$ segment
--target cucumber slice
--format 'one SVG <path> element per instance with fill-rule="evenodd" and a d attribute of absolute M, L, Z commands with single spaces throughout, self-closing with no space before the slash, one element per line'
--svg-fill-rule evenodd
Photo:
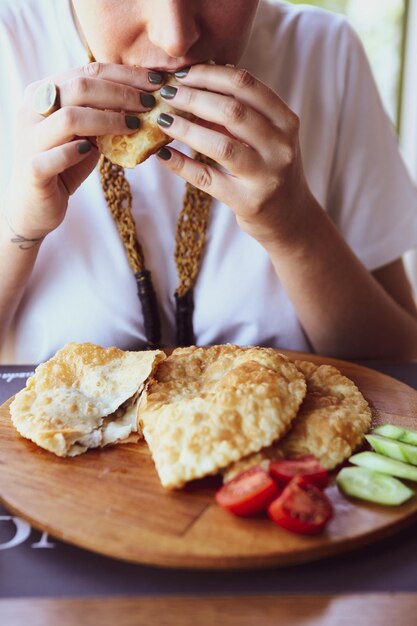
<path fill-rule="evenodd" d="M 413 481 L 417 481 L 417 467 L 401 462 L 373 452 L 361 452 L 350 457 L 349 461 L 353 464 L 393 476 L 408 479 Z"/>
<path fill-rule="evenodd" d="M 400 505 L 414 495 L 414 492 L 400 481 L 391 476 L 368 469 L 364 467 L 346 467 L 341 470 L 336 479 L 337 484 L 342 491 L 347 495 L 384 505 Z"/>
<path fill-rule="evenodd" d="M 365 437 L 375 451 L 388 457 L 409 463 L 413 465 L 417 465 L 417 447 L 406 443 L 378 435 L 371 434 L 369 435 L 365 435 Z"/>
<path fill-rule="evenodd" d="M 371 432 L 376 434 L 391 438 L 400 441 L 413 445 L 417 446 L 417 431 L 404 428 L 390 424 L 385 424 L 378 427 Z"/>

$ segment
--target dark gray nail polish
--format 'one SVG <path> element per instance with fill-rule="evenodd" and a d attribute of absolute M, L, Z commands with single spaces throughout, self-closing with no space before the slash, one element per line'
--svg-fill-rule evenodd
<path fill-rule="evenodd" d="M 85 154 L 87 153 L 91 150 L 92 146 L 92 145 L 88 139 L 77 144 L 77 150 L 79 154 Z"/>
<path fill-rule="evenodd" d="M 155 84 L 161 84 L 163 81 L 163 74 L 159 72 L 150 71 L 149 73 L 148 71 L 148 79 L 150 83 Z"/>
<path fill-rule="evenodd" d="M 180 79 L 186 77 L 190 69 L 190 67 L 187 67 L 183 68 L 174 73 L 175 77 Z"/>
<path fill-rule="evenodd" d="M 166 85 L 161 88 L 160 93 L 161 97 L 170 100 L 174 98 L 178 90 L 175 86 Z"/>
<path fill-rule="evenodd" d="M 171 126 L 174 120 L 174 118 L 170 115 L 163 113 L 158 116 L 158 117 L 157 121 L 159 125 L 165 128 L 167 128 Z"/>
<path fill-rule="evenodd" d="M 156 102 L 156 101 L 155 97 L 151 94 L 147 93 L 140 93 L 140 101 L 143 106 L 147 108 L 151 108 L 155 106 Z"/>
<path fill-rule="evenodd" d="M 126 115 L 125 117 L 125 121 L 126 125 L 129 129 L 138 129 L 140 126 L 140 121 L 138 117 L 130 115 Z"/>
<path fill-rule="evenodd" d="M 170 150 L 164 147 L 163 147 L 161 148 L 160 148 L 157 154 L 162 160 L 167 161 L 171 158 L 172 154 Z"/>

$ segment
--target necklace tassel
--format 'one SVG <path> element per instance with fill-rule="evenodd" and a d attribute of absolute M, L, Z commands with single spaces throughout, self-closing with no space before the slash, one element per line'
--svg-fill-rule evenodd
<path fill-rule="evenodd" d="M 144 329 L 149 349 L 156 349 L 160 344 L 160 322 L 156 295 L 154 290 L 150 271 L 146 269 L 135 273 L 138 295 L 141 303 L 144 321 Z"/>
<path fill-rule="evenodd" d="M 181 296 L 175 293 L 176 307 L 176 345 L 183 347 L 193 345 L 195 342 L 195 338 L 193 328 L 193 316 L 194 308 L 193 289 L 189 289 L 185 294 Z"/>

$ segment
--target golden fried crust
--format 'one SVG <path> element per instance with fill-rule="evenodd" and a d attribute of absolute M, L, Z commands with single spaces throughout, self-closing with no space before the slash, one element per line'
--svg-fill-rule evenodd
<path fill-rule="evenodd" d="M 331 469 L 344 461 L 362 443 L 364 434 L 369 430 L 372 420 L 372 414 L 368 404 L 359 390 L 351 380 L 343 375 L 335 368 L 329 365 L 315 366 L 308 362 L 296 361 L 296 366 L 306 377 L 308 390 L 307 395 L 298 415 L 292 426 L 291 430 L 278 446 L 286 457 L 291 457 L 312 454 L 318 459 L 325 468 Z"/>
<path fill-rule="evenodd" d="M 130 433 L 137 431 L 137 400 L 147 380 L 157 365 L 165 356 L 163 351 L 125 352 L 115 347 L 106 348 L 90 343 L 69 343 L 56 353 L 54 357 L 37 367 L 34 375 L 28 379 L 26 387 L 17 394 L 10 408 L 12 422 L 20 434 L 59 456 L 76 456 L 90 448 L 103 446 L 128 437 Z"/>
<path fill-rule="evenodd" d="M 138 131 L 130 135 L 108 135 L 97 137 L 97 144 L 100 152 L 112 162 L 126 168 L 132 168 L 145 160 L 154 153 L 161 147 L 172 141 L 160 128 L 156 121 L 160 113 L 172 110 L 164 102 L 149 112 L 137 114 L 141 121 L 141 126 Z"/>
<path fill-rule="evenodd" d="M 150 449 L 162 484 L 168 488 L 178 488 L 188 481 L 213 473 L 235 461 L 268 445 L 286 432 L 295 416 L 306 392 L 304 376 L 285 356 L 272 349 L 264 348 L 241 348 L 231 344 L 206 348 L 191 347 L 178 349 L 157 368 L 155 378 L 142 398 L 139 408 L 139 421 Z"/>
<path fill-rule="evenodd" d="M 368 404 L 354 383 L 330 365 L 318 365 L 304 361 L 295 361 L 296 368 L 305 375 L 307 386 L 307 394 L 296 418 L 292 423 L 291 428 L 286 436 L 256 455 L 252 455 L 227 469 L 224 478 L 226 482 L 236 475 L 254 465 L 273 459 L 294 457 L 313 454 L 325 468 L 332 469 L 344 461 L 363 442 L 363 436 L 371 427 L 372 415 Z"/>
<path fill-rule="evenodd" d="M 173 111 L 173 107 L 159 96 L 159 92 L 153 93 L 156 100 L 156 104 L 152 110 L 135 114 L 140 120 L 140 127 L 137 132 L 132 134 L 120 135 L 105 135 L 97 137 L 97 145 L 100 152 L 112 162 L 126 168 L 133 168 L 158 151 L 160 147 L 166 145 L 172 141 L 172 138 L 165 134 L 157 123 L 158 116 L 162 113 L 169 113 Z M 176 84 L 175 79 L 171 78 L 165 84 Z M 181 111 L 181 116 L 186 116 Z"/>

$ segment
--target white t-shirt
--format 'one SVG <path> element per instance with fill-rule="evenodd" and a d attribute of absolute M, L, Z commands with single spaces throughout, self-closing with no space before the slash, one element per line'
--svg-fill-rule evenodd
<path fill-rule="evenodd" d="M 371 271 L 397 258 L 417 244 L 417 195 L 400 158 L 395 134 L 382 107 L 360 42 L 343 18 L 314 8 L 261 2 L 249 44 L 240 64 L 274 89 L 301 118 L 301 144 L 305 173 L 312 190 L 363 264 Z M 96 170 L 71 199 L 65 222 L 42 243 L 37 262 L 6 341 L 0 352 L 0 363 L 30 363 L 47 359 L 67 341 L 88 341 L 130 349 L 140 348 L 144 343 L 143 321 L 134 278 L 107 207 Z M 212 206 L 205 253 L 195 290 L 194 328 L 198 345 L 229 342 L 308 350 L 308 340 L 262 246 L 239 229 L 231 209 L 216 201 Z M 0 194 L 9 177 L 13 142 L 13 121 L 26 84 L 63 70 L 85 64 L 87 59 L 70 14 L 69 0 L 2 0 L 0 7 L 0 79 L 2 87 L 0 125 Z M 178 281 L 174 262 L 175 226 L 182 202 L 184 182 L 151 158 L 135 169 L 125 171 L 132 188 L 134 217 L 159 301 L 163 345 L 175 344 L 175 291 Z"/>

